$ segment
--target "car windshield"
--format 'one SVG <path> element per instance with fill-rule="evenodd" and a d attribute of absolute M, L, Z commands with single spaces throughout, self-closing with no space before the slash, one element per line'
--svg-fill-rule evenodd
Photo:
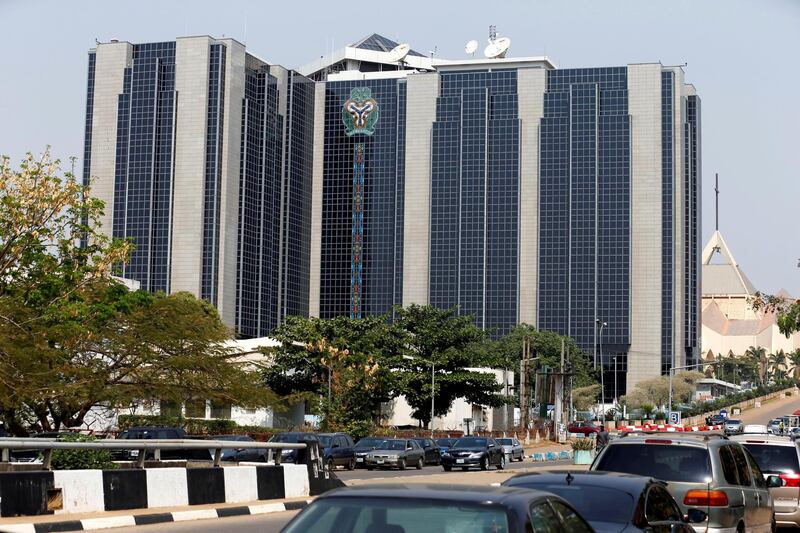
<path fill-rule="evenodd" d="M 763 473 L 800 473 L 800 463 L 799 465 L 796 445 L 789 446 L 762 444 L 742 443 L 748 450 L 756 461 Z"/>
<path fill-rule="evenodd" d="M 320 442 L 320 445 L 324 447 L 330 447 L 332 442 L 332 438 L 331 436 L 327 436 L 319 435 L 318 438 Z"/>
<path fill-rule="evenodd" d="M 377 531 L 435 532 L 470 532 L 474 531 L 500 533 L 509 533 L 508 518 L 503 508 L 493 506 L 441 501 L 420 501 L 401 498 L 380 498 L 374 497 L 344 498 L 331 497 L 318 500 L 312 504 L 305 510 L 285 529 L 283 533 L 329 533 L 334 523 L 337 530 L 353 533 L 367 533 Z"/>
<path fill-rule="evenodd" d="M 457 439 L 453 438 L 441 438 L 437 440 L 437 443 L 441 446 L 443 446 L 447 447 L 452 446 Z"/>
<path fill-rule="evenodd" d="M 375 438 L 367 437 L 369 438 L 362 438 L 356 443 L 356 447 L 376 447 L 381 446 L 385 439 Z"/>
<path fill-rule="evenodd" d="M 614 489 L 607 486 L 575 485 L 530 482 L 524 478 L 517 482 L 508 482 L 509 486 L 541 490 L 555 494 L 564 498 L 575 508 L 582 517 L 591 522 L 602 522 L 627 523 L 631 520 L 633 515 L 634 499 L 629 493 Z"/>
<path fill-rule="evenodd" d="M 296 443 L 300 442 L 304 442 L 310 440 L 317 440 L 316 436 L 310 434 L 302 433 L 279 433 L 274 435 L 270 440 L 272 442 Z"/>
<path fill-rule="evenodd" d="M 638 443 L 613 445 L 607 448 L 594 469 L 602 471 L 609 471 L 633 474 L 652 477 L 666 481 L 681 482 L 707 482 L 711 475 L 708 451 L 704 448 L 689 446 L 665 444 L 653 444 Z"/>
<path fill-rule="evenodd" d="M 728 419 L 726 423 L 729 425 L 737 424 L 741 424 L 741 420 Z"/>
<path fill-rule="evenodd" d="M 460 448 L 464 447 L 468 448 L 479 447 L 486 447 L 487 443 L 487 439 L 483 438 L 461 438 L 456 441 L 453 445 L 454 448 Z"/>
<path fill-rule="evenodd" d="M 513 443 L 512 439 L 508 438 L 499 438 L 501 439 L 497 439 L 497 442 L 502 445 L 513 445 Z"/>
<path fill-rule="evenodd" d="M 406 441 L 400 441 L 388 440 L 383 442 L 385 443 L 379 447 L 383 449 L 394 450 L 406 450 Z"/>

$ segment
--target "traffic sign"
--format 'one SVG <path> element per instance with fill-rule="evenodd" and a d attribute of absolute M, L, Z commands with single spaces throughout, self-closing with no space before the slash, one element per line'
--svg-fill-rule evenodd
<path fill-rule="evenodd" d="M 669 414 L 669 423 L 673 425 L 680 425 L 681 423 L 681 412 L 679 411 L 671 411 Z"/>
<path fill-rule="evenodd" d="M 721 409 L 719 413 L 722 416 L 726 418 L 727 418 L 728 414 L 728 411 L 725 409 Z"/>

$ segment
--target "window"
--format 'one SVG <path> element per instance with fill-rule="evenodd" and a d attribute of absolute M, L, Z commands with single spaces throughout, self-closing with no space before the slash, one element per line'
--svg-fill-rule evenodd
<path fill-rule="evenodd" d="M 530 510 L 530 517 L 533 528 L 536 533 L 559 533 L 565 530 L 558 517 L 546 501 L 533 505 Z"/>
<path fill-rule="evenodd" d="M 681 512 L 668 492 L 662 486 L 653 486 L 647 494 L 645 506 L 645 516 L 648 522 L 675 521 L 682 521 Z"/>
<path fill-rule="evenodd" d="M 731 447 L 734 459 L 736 463 L 737 473 L 740 481 L 740 485 L 748 487 L 752 485 L 752 481 L 750 471 L 750 467 L 747 462 L 747 460 L 741 447 Z"/>
<path fill-rule="evenodd" d="M 162 400 L 160 403 L 160 414 L 164 416 L 172 416 L 181 417 L 181 409 L 180 404 L 174 402 Z"/>
<path fill-rule="evenodd" d="M 764 478 L 764 475 L 757 462 L 753 457 L 748 448 L 745 446 L 744 452 L 747 457 L 750 464 L 751 471 L 755 484 L 759 488 L 766 488 L 766 482 Z M 795 452 L 795 446 L 791 446 L 793 447 L 789 448 L 792 452 Z"/>
<path fill-rule="evenodd" d="M 215 419 L 231 419 L 231 405 L 229 404 L 219 403 L 212 401 L 211 404 L 210 418 Z"/>
<path fill-rule="evenodd" d="M 192 400 L 186 402 L 185 407 L 185 416 L 188 418 L 206 418 L 206 400 Z"/>
<path fill-rule="evenodd" d="M 608 447 L 597 465 L 596 470 L 627 473 L 652 477 L 666 481 L 683 482 L 706 482 L 711 475 L 708 452 L 706 448 L 684 445 L 632 443 L 612 445 Z"/>
<path fill-rule="evenodd" d="M 778 474 L 783 473 L 800 473 L 800 465 L 798 462 L 798 455 L 795 445 L 790 446 L 767 444 L 742 444 L 748 450 L 762 472 Z"/>
<path fill-rule="evenodd" d="M 734 485 L 739 485 L 739 482 L 736 463 L 730 446 L 723 446 L 718 451 L 723 470 L 723 474 L 727 483 Z"/>
<path fill-rule="evenodd" d="M 577 513 L 561 502 L 551 500 L 550 504 L 560 516 L 563 522 L 566 531 L 577 533 L 591 533 L 592 529 Z"/>

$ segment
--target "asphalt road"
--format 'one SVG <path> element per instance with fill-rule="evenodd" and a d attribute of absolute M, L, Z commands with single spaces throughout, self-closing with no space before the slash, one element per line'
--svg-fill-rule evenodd
<path fill-rule="evenodd" d="M 402 471 L 394 469 L 385 469 L 369 471 L 365 469 L 357 469 L 350 471 L 339 469 L 335 471 L 336 476 L 347 484 L 351 481 L 372 480 L 390 478 L 403 478 L 429 475 L 434 474 L 445 474 L 441 466 L 424 466 L 420 471 L 413 468 Z M 507 463 L 505 469 L 513 471 L 533 465 L 529 458 L 522 462 Z M 460 472 L 460 469 L 454 469 L 455 472 Z M 471 471 L 478 471 L 471 468 Z M 495 468 L 490 469 L 495 471 Z"/>

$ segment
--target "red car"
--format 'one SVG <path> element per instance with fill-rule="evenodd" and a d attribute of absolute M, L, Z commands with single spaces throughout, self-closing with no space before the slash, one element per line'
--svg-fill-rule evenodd
<path fill-rule="evenodd" d="M 580 433 L 586 435 L 593 433 L 599 432 L 600 428 L 599 426 L 595 426 L 593 423 L 585 421 L 576 421 L 568 424 L 568 433 Z"/>

